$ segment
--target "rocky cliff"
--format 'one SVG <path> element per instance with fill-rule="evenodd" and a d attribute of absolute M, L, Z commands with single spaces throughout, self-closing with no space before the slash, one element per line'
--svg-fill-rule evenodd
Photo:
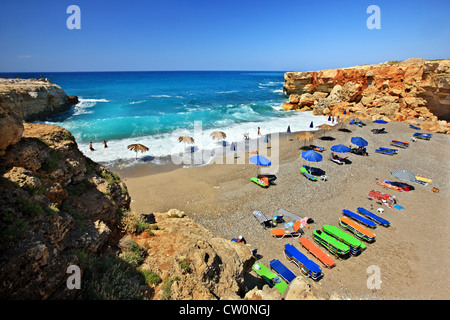
<path fill-rule="evenodd" d="M 23 122 L 25 115 L 30 113 L 28 107 L 34 110 L 45 110 L 48 106 L 48 99 L 43 98 L 45 94 L 30 95 L 36 88 L 35 84 L 19 81 L 6 92 L 0 93 L 0 221 L 0 299 L 199 299 L 240 298 L 244 290 L 243 279 L 245 273 L 250 269 L 254 259 L 250 249 L 246 246 L 213 236 L 208 230 L 192 221 L 177 210 L 159 214 L 140 214 L 129 211 L 130 198 L 126 186 L 117 175 L 101 165 L 92 161 L 81 153 L 72 134 L 59 126 Z M 80 290 L 70 290 L 67 286 L 68 268 L 72 265 L 78 266 L 82 273 Z M 48 87 L 48 92 L 55 90 Z"/>
<path fill-rule="evenodd" d="M 289 96 L 289 102 L 283 105 L 284 110 L 313 110 L 314 114 L 341 116 L 345 115 L 362 119 L 380 119 L 400 121 L 404 121 L 420 126 L 424 130 L 435 132 L 449 133 L 450 125 L 446 123 L 450 118 L 450 60 L 428 61 L 421 59 L 409 59 L 402 62 L 393 61 L 376 65 L 366 65 L 348 68 L 306 72 L 285 72 L 284 92 Z"/>
<path fill-rule="evenodd" d="M 55 113 L 67 110 L 73 105 L 79 102 L 76 96 L 69 96 L 63 91 L 61 87 L 43 80 L 31 79 L 0 79 L 0 104 L 6 104 L 25 121 L 43 120 L 48 116 Z"/>

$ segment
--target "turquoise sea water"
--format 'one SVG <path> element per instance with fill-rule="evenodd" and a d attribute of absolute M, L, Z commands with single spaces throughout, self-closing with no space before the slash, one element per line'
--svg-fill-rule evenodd
<path fill-rule="evenodd" d="M 142 143 L 151 149 L 145 155 L 150 156 L 155 163 L 187 146 L 178 143 L 177 137 L 181 135 L 197 135 L 196 146 L 201 149 L 218 147 L 218 143 L 209 137 L 210 132 L 217 130 L 224 131 L 227 135 L 226 143 L 242 140 L 244 132 L 248 132 L 251 138 L 257 138 L 257 128 L 260 127 L 263 135 L 274 132 L 285 132 L 289 125 L 292 131 L 310 130 L 310 122 L 314 120 L 314 126 L 327 122 L 326 117 L 315 117 L 309 112 L 284 112 L 281 106 L 287 99 L 282 90 L 284 79 L 284 72 L 252 72 L 239 71 L 228 72 L 204 71 L 191 72 L 110 72 L 44 73 L 42 76 L 61 86 L 68 95 L 77 95 L 81 101 L 69 111 L 52 116 L 45 122 L 59 125 L 68 129 L 75 137 L 80 149 L 93 160 L 108 164 L 117 161 L 133 161 L 136 155 L 125 147 L 133 143 Z M 0 74 L 1 77 L 39 78 L 40 74 Z M 201 121 L 202 135 L 194 132 L 194 121 Z M 102 140 L 108 141 L 108 149 L 103 149 Z M 95 152 L 89 151 L 89 144 L 92 140 Z"/>

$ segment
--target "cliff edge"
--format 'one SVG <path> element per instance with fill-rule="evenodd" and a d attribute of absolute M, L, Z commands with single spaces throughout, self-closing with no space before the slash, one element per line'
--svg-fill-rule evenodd
<path fill-rule="evenodd" d="M 78 103 L 78 98 L 75 96 L 68 96 L 61 87 L 44 80 L 30 79 L 0 79 L 0 104 L 7 104 L 25 121 L 29 122 L 39 120 L 43 120 L 48 116 L 55 113 L 69 110 L 71 106 Z"/>
<path fill-rule="evenodd" d="M 325 115 L 340 116 L 344 115 L 357 118 L 375 120 L 379 119 L 399 121 L 403 121 L 420 126 L 424 130 L 443 133 L 449 133 L 450 125 L 446 122 L 450 120 L 450 60 L 429 61 L 415 58 L 402 61 L 392 61 L 375 65 L 365 65 L 347 68 L 302 72 L 285 72 L 284 92 L 289 96 L 289 102 L 282 105 L 284 110 L 312 110 L 315 115 Z"/>

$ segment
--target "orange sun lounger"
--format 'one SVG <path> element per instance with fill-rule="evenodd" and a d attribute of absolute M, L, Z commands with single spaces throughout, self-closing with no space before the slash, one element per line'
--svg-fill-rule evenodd
<path fill-rule="evenodd" d="M 325 265 L 326 267 L 331 268 L 335 266 L 335 263 L 333 259 L 325 253 L 313 243 L 313 242 L 306 238 L 302 237 L 301 239 L 300 237 L 300 244 L 304 247 L 313 255 Z"/>
<path fill-rule="evenodd" d="M 296 221 L 292 226 L 286 229 L 282 228 L 271 229 L 270 232 L 273 236 L 280 239 L 285 237 L 286 236 L 300 237 L 300 236 L 302 232 L 301 227 L 301 221 Z"/>
<path fill-rule="evenodd" d="M 341 217 L 340 220 L 340 225 L 347 229 L 353 233 L 359 238 L 363 239 L 369 242 L 371 242 L 375 241 L 376 235 L 371 231 L 361 226 L 347 217 Z"/>

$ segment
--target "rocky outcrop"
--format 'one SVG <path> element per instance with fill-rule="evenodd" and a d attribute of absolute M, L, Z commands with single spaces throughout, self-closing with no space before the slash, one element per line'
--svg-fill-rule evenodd
<path fill-rule="evenodd" d="M 147 231 L 133 237 L 133 239 L 140 247 L 145 248 L 147 256 L 141 268 L 151 270 L 159 275 L 162 280 L 171 279 L 176 279 L 168 288 L 163 285 L 156 287 L 154 299 L 173 299 L 177 300 L 186 299 L 202 300 L 221 299 L 239 299 L 244 289 L 244 274 L 250 271 L 255 259 L 249 247 L 244 244 L 234 242 L 218 237 L 214 237 L 212 233 L 186 216 L 179 210 L 173 209 L 166 213 L 155 213 L 154 215 L 158 229 L 152 231 L 150 236 Z"/>
<path fill-rule="evenodd" d="M 72 135 L 66 130 L 60 127 L 51 125 L 24 123 L 22 135 L 18 132 L 0 159 L 0 299 L 47 299 L 70 298 L 76 294 L 76 290 L 66 290 L 67 266 L 79 264 L 77 251 L 87 254 L 99 254 L 112 238 L 117 227 L 118 213 L 129 208 L 130 199 L 126 187 L 119 177 L 100 165 L 91 161 L 80 152 Z"/>
<path fill-rule="evenodd" d="M 404 121 L 420 126 L 424 130 L 435 132 L 448 133 L 450 126 L 447 122 L 450 118 L 450 60 L 428 61 L 421 59 L 411 59 L 401 62 L 393 61 L 376 65 L 367 65 L 347 68 L 308 72 L 286 72 L 285 77 L 284 92 L 289 95 L 289 102 L 282 105 L 284 110 L 312 110 L 315 115 L 344 115 L 364 119 L 381 119 L 399 121 Z"/>
<path fill-rule="evenodd" d="M 75 96 L 69 96 L 62 90 L 60 86 L 48 82 L 43 80 L 29 79 L 0 79 L 0 106 L 9 108 L 21 118 L 28 122 L 38 120 L 43 120 L 48 116 L 57 112 L 67 111 L 73 105 L 78 103 L 78 98 Z"/>

